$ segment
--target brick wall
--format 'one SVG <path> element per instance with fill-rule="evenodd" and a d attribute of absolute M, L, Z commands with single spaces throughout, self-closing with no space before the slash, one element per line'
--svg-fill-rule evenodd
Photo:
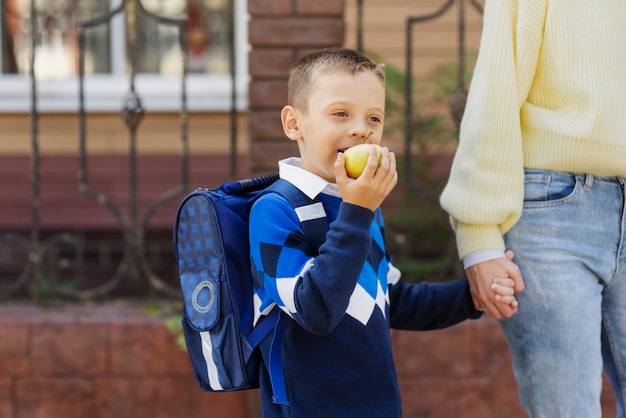
<path fill-rule="evenodd" d="M 121 226 L 110 210 L 79 192 L 77 175 L 79 164 L 77 156 L 57 155 L 47 155 L 41 158 L 39 167 L 40 181 L 40 225 L 43 230 L 99 230 L 117 231 Z M 0 230 L 28 230 L 32 223 L 30 206 L 32 197 L 29 156 L 0 156 L 0 207 Z M 143 219 L 149 207 L 165 192 L 181 185 L 181 157 L 173 155 L 139 155 L 137 161 L 138 193 L 137 197 L 138 215 Z M 87 166 L 88 186 L 97 192 L 103 194 L 129 219 L 131 207 L 129 157 L 113 155 L 96 155 L 89 157 Z M 199 155 L 192 154 L 188 159 L 189 185 L 187 192 L 199 187 L 216 187 L 229 179 L 230 160 L 223 154 Z M 149 223 L 149 228 L 157 230 L 171 230 L 176 209 L 182 196 L 171 200 L 157 210 Z M 246 178 L 248 169 L 246 157 L 239 157 L 237 178 Z"/>
<path fill-rule="evenodd" d="M 151 317 L 139 309 L 125 306 L 101 306 L 92 308 L 49 309 L 30 307 L 0 307 L 0 418 L 136 418 L 151 417 L 170 418 L 199 416 L 243 418 L 247 416 L 245 393 L 217 395 L 202 393 L 191 376 L 186 354 L 180 350 L 160 320 Z M 201 415 L 197 411 L 210 411 Z"/>
<path fill-rule="evenodd" d="M 280 111 L 287 101 L 286 85 L 290 66 L 301 56 L 324 47 L 344 45 L 344 0 L 248 0 L 248 8 L 250 19 L 248 27 L 251 50 L 249 60 L 249 71 L 251 79 L 249 86 L 249 118 L 250 170 L 254 174 L 276 170 L 276 160 L 298 153 L 296 145 L 284 136 L 280 120 Z"/>
<path fill-rule="evenodd" d="M 258 416 L 258 394 L 252 390 L 225 394 L 205 393 L 198 387 L 192 374 L 186 353 L 179 348 L 161 320 L 147 314 L 143 309 L 126 305 L 55 308 L 51 309 L 28 306 L 0 306 L 0 418 L 166 418 L 196 417 L 209 418 L 250 418 Z M 489 317 L 475 321 L 469 321 L 445 330 L 430 332 L 396 332 L 392 334 L 405 418 L 520 418 L 525 416 L 517 398 L 516 385 L 510 366 L 510 357 L 498 323 Z M 603 398 L 604 418 L 614 418 L 614 398 L 607 384 Z"/>

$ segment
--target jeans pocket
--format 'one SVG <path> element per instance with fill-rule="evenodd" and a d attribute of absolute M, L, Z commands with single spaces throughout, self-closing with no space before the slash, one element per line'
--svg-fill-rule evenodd
<path fill-rule="evenodd" d="M 579 176 L 570 173 L 542 170 L 527 170 L 525 173 L 524 186 L 524 208 L 530 208 L 551 207 L 568 203 L 573 199 L 580 189 L 580 181 Z"/>

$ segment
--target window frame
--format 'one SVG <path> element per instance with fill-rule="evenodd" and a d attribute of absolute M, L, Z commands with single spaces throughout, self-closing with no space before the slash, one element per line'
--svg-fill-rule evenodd
<path fill-rule="evenodd" d="M 123 98 L 130 90 L 130 76 L 124 71 L 126 50 L 124 13 L 120 13 L 111 20 L 111 73 L 88 75 L 84 77 L 84 102 L 86 112 L 119 112 L 123 105 Z M 231 74 L 206 74 L 188 73 L 186 80 L 187 108 L 188 112 L 201 111 L 223 112 L 232 110 Z M 181 110 L 182 84 L 181 76 L 139 73 L 135 77 L 135 90 L 142 100 L 143 107 L 150 112 L 172 112 Z M 63 79 L 36 80 L 37 100 L 36 104 L 38 112 L 53 113 L 77 112 L 79 108 L 79 76 Z M 235 25 L 234 30 L 235 58 L 235 108 L 240 111 L 247 108 L 248 70 L 248 59 L 249 45 L 247 41 L 247 29 L 249 17 L 246 10 L 246 0 L 234 0 Z M 29 75 L 0 74 L 0 113 L 26 113 L 31 111 L 31 80 Z M 0 69 L 2 63 L 0 53 Z"/>

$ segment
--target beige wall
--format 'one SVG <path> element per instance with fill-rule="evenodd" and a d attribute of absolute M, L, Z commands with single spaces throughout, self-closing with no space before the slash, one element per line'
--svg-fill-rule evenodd
<path fill-rule="evenodd" d="M 449 109 L 448 101 L 449 97 L 441 86 L 445 84 L 450 91 L 456 86 L 459 56 L 459 23 L 463 12 L 465 29 L 464 38 L 466 65 L 466 74 L 471 74 L 479 44 L 482 27 L 482 14 L 466 0 L 457 0 L 442 14 L 434 19 L 412 25 L 412 71 L 415 89 L 413 99 L 415 114 L 422 118 L 437 117 L 440 121 L 440 127 L 449 133 L 445 135 L 422 132 L 414 134 L 427 142 L 426 149 L 420 149 L 414 142 L 412 148 L 416 154 L 424 151 L 435 154 L 455 152 L 456 144 L 454 140 L 456 125 Z M 363 30 L 363 48 L 365 52 L 373 55 L 388 66 L 396 67 L 403 75 L 406 71 L 407 22 L 409 17 L 429 16 L 439 11 L 448 2 L 445 0 L 362 0 L 364 5 L 362 26 Z M 397 152 L 404 153 L 405 145 L 404 127 L 397 125 L 397 119 L 387 111 L 385 130 L 385 144 Z M 346 0 L 346 35 L 345 44 L 349 47 L 357 47 L 357 0 Z M 405 111 L 404 98 L 396 97 L 401 107 L 400 112 Z M 395 130 L 389 126 L 396 123 Z M 431 135 L 428 140 L 425 135 Z"/>
<path fill-rule="evenodd" d="M 428 15 L 436 12 L 445 4 L 447 0 L 363 0 L 363 43 L 365 52 L 372 51 L 381 56 L 384 62 L 405 69 L 407 18 Z M 416 75 L 424 75 L 440 64 L 454 62 L 458 59 L 458 26 L 461 1 L 456 1 L 444 14 L 430 21 L 413 25 L 413 34 L 414 60 L 412 64 Z M 482 16 L 468 1 L 464 0 L 465 4 L 464 8 L 465 20 L 465 42 L 467 51 L 477 51 L 482 25 Z M 346 46 L 356 47 L 357 41 L 356 36 L 357 14 L 356 10 L 357 0 L 346 0 Z"/>
<path fill-rule="evenodd" d="M 380 56 L 382 61 L 405 71 L 406 26 L 407 17 L 429 14 L 441 8 L 445 1 L 439 0 L 434 6 L 432 0 L 364 0 L 363 24 L 364 44 L 366 52 L 370 51 Z M 427 77 L 437 65 L 456 62 L 458 58 L 458 35 L 459 1 L 436 20 L 414 25 L 414 74 L 418 77 Z M 230 142 L 230 125 L 228 113 L 192 113 L 189 117 L 189 140 L 191 154 L 228 153 Z M 138 152 L 145 154 L 168 154 L 180 152 L 180 133 L 179 116 L 175 113 L 147 113 L 140 126 L 138 133 Z M 110 114 L 90 114 L 87 120 L 88 153 L 126 155 L 128 151 L 128 134 L 118 112 Z M 39 141 L 42 154 L 75 154 L 78 147 L 78 117 L 74 114 L 40 114 L 39 119 Z M 30 115 L 26 114 L 0 114 L 0 155 L 23 155 L 29 153 L 31 137 Z M 482 16 L 466 1 L 466 48 L 468 52 L 475 52 L 478 46 Z M 345 46 L 356 47 L 356 0 L 346 0 L 345 15 Z M 238 151 L 245 154 L 248 150 L 248 136 L 247 119 L 245 114 L 238 119 Z M 446 112 L 445 106 L 438 105 L 438 111 Z"/>
<path fill-rule="evenodd" d="M 147 113 L 139 126 L 137 136 L 137 151 L 143 154 L 151 155 L 179 153 L 181 149 L 181 131 L 179 114 L 171 113 Z M 188 134 L 190 153 L 195 154 L 228 153 L 230 144 L 230 115 L 226 113 L 193 113 L 189 115 Z M 87 151 L 91 154 L 127 155 L 129 148 L 129 134 L 119 113 L 111 114 L 91 114 L 87 116 L 86 130 Z M 79 120 L 77 114 L 39 114 L 39 143 L 41 154 L 48 155 L 76 154 L 79 144 Z M 21 155 L 29 153 L 31 144 L 31 123 L 29 114 L 0 114 L 0 155 Z M 245 114 L 238 117 L 238 152 L 245 153 L 248 148 L 246 120 Z"/>

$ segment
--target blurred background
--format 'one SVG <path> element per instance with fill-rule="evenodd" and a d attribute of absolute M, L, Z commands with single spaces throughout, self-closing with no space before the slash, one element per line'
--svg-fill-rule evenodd
<path fill-rule="evenodd" d="M 391 252 L 409 280 L 444 280 L 460 273 L 447 219 L 439 210 L 438 199 L 456 143 L 456 133 L 480 33 L 482 5 L 472 1 L 360 0 L 315 3 L 230 0 L 2 0 L 0 59 L 0 299 L 88 301 L 126 297 L 176 298 L 178 290 L 171 248 L 171 226 L 179 198 L 196 187 L 217 187 L 222 181 L 275 171 L 277 159 L 297 152 L 290 141 L 284 141 L 278 113 L 287 99 L 284 86 L 289 65 L 300 55 L 322 47 L 340 45 L 360 49 L 387 65 L 388 99 L 384 142 L 400 156 L 400 185 L 385 205 Z"/>

